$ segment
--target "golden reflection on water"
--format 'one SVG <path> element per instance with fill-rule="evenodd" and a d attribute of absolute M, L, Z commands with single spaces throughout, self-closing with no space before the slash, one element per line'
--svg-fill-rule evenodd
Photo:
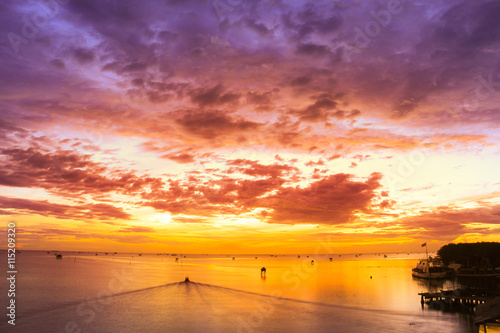
<path fill-rule="evenodd" d="M 407 320 L 413 316 L 419 325 L 432 324 L 431 320 L 439 320 L 441 314 L 421 308 L 419 292 L 454 288 L 453 282 L 419 280 L 411 277 L 411 270 L 418 261 L 419 255 L 409 256 L 393 255 L 386 258 L 374 255 L 353 256 L 345 255 L 330 261 L 328 256 L 269 256 L 259 255 L 257 259 L 251 256 L 214 256 L 197 255 L 175 256 L 145 254 L 139 257 L 135 254 L 98 255 L 63 253 L 63 260 L 57 260 L 51 255 L 26 251 L 18 260 L 23 273 L 19 275 L 19 310 L 21 314 L 72 303 L 67 316 L 74 317 L 76 306 L 87 299 L 97 298 L 110 290 L 110 283 L 120 286 L 119 294 L 123 295 L 133 291 L 129 296 L 119 297 L 107 309 L 106 316 L 115 311 L 120 312 L 134 300 L 146 306 L 154 300 L 141 295 L 156 295 L 154 299 L 160 312 L 162 303 L 180 306 L 176 309 L 204 309 L 215 314 L 235 311 L 244 316 L 260 310 L 254 303 L 263 300 L 287 300 L 286 307 L 278 306 L 273 309 L 283 312 L 283 318 L 275 317 L 285 323 L 289 314 L 294 312 L 294 306 L 322 315 L 343 309 L 346 313 L 350 311 L 353 317 L 342 324 L 346 324 L 358 315 L 357 309 L 362 309 L 367 323 L 381 313 L 402 314 L 391 319 L 394 325 L 408 325 Z M 103 319 L 103 325 L 114 326 L 113 322 Z M 220 303 L 237 302 L 237 308 Z M 185 276 L 190 278 L 191 284 L 183 283 Z M 453 322 L 447 322 L 448 328 L 453 331 Z M 266 267 L 266 275 L 261 274 L 261 267 Z M 180 303 L 172 303 L 173 296 Z M 245 299 L 249 300 L 249 304 L 245 306 Z M 164 285 L 160 288 L 146 289 Z M 379 324 L 384 325 L 382 319 Z"/>
<path fill-rule="evenodd" d="M 192 281 L 269 295 L 273 292 L 278 292 L 285 297 L 300 300 L 374 309 L 420 311 L 420 299 L 417 292 L 441 289 L 445 287 L 442 281 L 430 282 L 412 278 L 411 270 L 417 262 L 416 258 L 408 259 L 404 257 L 388 258 L 366 255 L 362 258 L 346 255 L 341 258 L 330 261 L 327 256 L 313 258 L 290 256 L 259 256 L 257 260 L 252 256 L 219 257 L 195 255 L 182 257 L 176 262 L 174 257 L 170 256 L 119 254 L 115 256 L 97 256 L 69 253 L 63 255 L 63 260 L 55 260 L 52 256 L 41 254 L 24 256 L 24 273 L 20 278 L 25 289 L 43 299 L 57 286 L 57 294 L 67 300 L 84 298 L 106 288 L 110 280 L 119 272 L 125 270 L 133 277 L 123 290 L 136 290 L 184 280 L 185 276 L 189 276 Z M 261 267 L 267 267 L 266 276 L 261 275 Z"/>

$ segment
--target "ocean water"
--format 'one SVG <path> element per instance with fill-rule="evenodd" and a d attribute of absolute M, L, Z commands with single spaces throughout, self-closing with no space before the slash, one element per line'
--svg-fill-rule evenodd
<path fill-rule="evenodd" d="M 460 287 L 452 281 L 426 281 L 413 278 L 410 272 L 422 254 L 388 254 L 387 258 L 377 254 L 316 256 L 298 255 L 186 255 L 124 254 L 84 253 L 62 252 L 63 260 L 57 260 L 53 253 L 30 251 L 24 251 L 17 255 L 16 306 L 16 326 L 8 325 L 6 314 L 0 325 L 0 332 L 252 332 L 474 332 L 470 316 L 458 313 L 447 313 L 421 307 L 419 293 Z M 8 280 L 4 279 L 0 284 L 2 304 L 7 305 Z M 267 267 L 266 276 L 261 276 L 261 267 Z M 186 276 L 190 278 L 191 283 L 183 283 Z"/>

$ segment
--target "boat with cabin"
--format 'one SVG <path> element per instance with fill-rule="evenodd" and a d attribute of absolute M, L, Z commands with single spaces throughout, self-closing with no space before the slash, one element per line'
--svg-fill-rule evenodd
<path fill-rule="evenodd" d="M 442 262 L 439 258 L 428 257 L 428 258 L 422 260 L 418 263 L 416 267 L 412 269 L 412 276 L 420 278 L 431 279 L 442 279 L 446 278 L 447 274 L 446 266 Z"/>
<path fill-rule="evenodd" d="M 428 255 L 427 242 L 421 245 L 426 248 L 426 258 L 421 260 L 420 261 L 415 268 L 412 269 L 412 276 L 419 278 L 430 279 L 443 279 L 447 277 L 447 268 L 439 257 L 433 257 Z"/>

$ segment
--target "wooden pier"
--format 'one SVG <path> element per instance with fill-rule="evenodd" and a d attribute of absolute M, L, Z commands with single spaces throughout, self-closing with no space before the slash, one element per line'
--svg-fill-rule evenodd
<path fill-rule="evenodd" d="M 463 310 L 474 311 L 476 306 L 494 298 L 495 297 L 480 293 L 474 294 L 462 293 L 459 289 L 454 291 L 447 291 L 432 293 L 427 292 L 418 294 L 421 296 L 421 305 L 428 304 L 432 308 L 437 310 L 458 311 Z"/>
<path fill-rule="evenodd" d="M 484 329 L 484 333 L 488 331 L 487 329 L 493 327 L 500 327 L 500 297 L 497 297 L 483 304 L 478 306 L 475 316 L 474 321 L 475 326 L 478 328 L 477 332 L 481 331 L 481 325 Z"/>

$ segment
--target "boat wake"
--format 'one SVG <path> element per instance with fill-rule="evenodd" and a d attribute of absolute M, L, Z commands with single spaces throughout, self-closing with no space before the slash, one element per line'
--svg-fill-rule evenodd
<path fill-rule="evenodd" d="M 279 293 L 268 294 L 197 282 L 186 282 L 182 281 L 113 294 L 106 299 L 95 297 L 57 304 L 49 309 L 43 309 L 20 314 L 18 328 L 25 332 L 39 331 L 50 332 L 61 332 L 68 323 L 73 323 L 84 332 L 110 332 L 114 331 L 127 332 L 147 331 L 152 332 L 175 331 L 193 332 L 258 331 L 266 332 L 289 331 L 300 331 L 329 332 L 328 327 L 335 327 L 337 331 L 350 331 L 423 332 L 432 325 L 439 325 L 443 332 L 453 332 L 454 324 L 444 317 L 438 318 L 432 315 L 359 308 L 351 306 L 304 300 L 281 296 Z"/>

